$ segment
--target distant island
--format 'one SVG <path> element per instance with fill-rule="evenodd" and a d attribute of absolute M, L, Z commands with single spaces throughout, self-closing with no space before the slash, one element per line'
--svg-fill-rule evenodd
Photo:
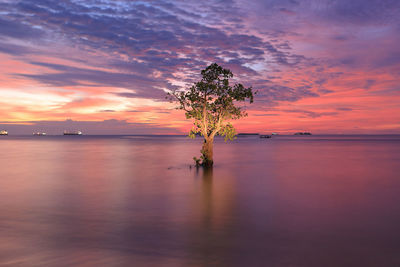
<path fill-rule="evenodd" d="M 313 135 L 309 132 L 297 132 L 293 135 Z"/>
<path fill-rule="evenodd" d="M 260 134 L 258 133 L 239 133 L 238 136 L 257 136 Z"/>

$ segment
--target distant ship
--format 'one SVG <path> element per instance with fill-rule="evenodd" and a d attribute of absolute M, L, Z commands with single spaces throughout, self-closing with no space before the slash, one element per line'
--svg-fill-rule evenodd
<path fill-rule="evenodd" d="M 1 130 L 0 133 L 0 135 L 8 135 L 8 131 L 5 130 Z"/>
<path fill-rule="evenodd" d="M 36 136 L 44 136 L 47 134 L 44 132 L 34 132 L 33 135 Z"/>
<path fill-rule="evenodd" d="M 309 132 L 298 132 L 293 135 L 313 135 Z"/>
<path fill-rule="evenodd" d="M 82 135 L 82 132 L 80 131 L 64 131 L 63 135 Z"/>

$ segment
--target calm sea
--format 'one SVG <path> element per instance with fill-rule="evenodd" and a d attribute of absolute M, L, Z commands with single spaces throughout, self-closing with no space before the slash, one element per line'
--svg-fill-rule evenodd
<path fill-rule="evenodd" d="M 231 143 L 215 140 L 215 169 L 205 172 L 190 167 L 193 155 L 198 157 L 202 139 L 193 140 L 177 136 L 0 136 L 0 266 L 305 266 L 378 266 L 400 266 L 400 136 L 277 136 L 271 139 L 241 137 Z"/>

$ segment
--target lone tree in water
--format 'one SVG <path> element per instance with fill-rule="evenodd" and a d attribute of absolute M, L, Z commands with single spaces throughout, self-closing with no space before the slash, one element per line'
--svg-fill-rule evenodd
<path fill-rule="evenodd" d="M 176 91 L 169 93 L 170 99 L 179 102 L 178 109 L 184 110 L 187 119 L 194 119 L 194 125 L 189 134 L 189 137 L 194 138 L 199 134 L 204 137 L 204 142 L 202 147 L 200 159 L 194 158 L 197 165 L 201 165 L 205 167 L 211 167 L 213 164 L 213 143 L 215 135 L 220 135 L 225 137 L 225 141 L 234 139 L 236 134 L 235 128 L 228 120 L 234 120 L 248 115 L 241 107 L 234 105 L 238 102 L 244 102 L 248 99 L 251 104 L 253 101 L 253 93 L 251 87 L 245 88 L 241 83 L 231 86 L 228 79 L 233 78 L 233 74 L 229 69 L 225 69 L 215 63 L 201 71 L 202 79 L 191 87 L 186 91 Z"/>

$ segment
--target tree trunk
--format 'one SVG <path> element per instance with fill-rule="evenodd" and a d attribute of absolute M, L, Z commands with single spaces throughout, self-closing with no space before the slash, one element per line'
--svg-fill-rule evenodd
<path fill-rule="evenodd" d="M 203 146 L 201 151 L 203 158 L 203 160 L 202 165 L 205 167 L 212 167 L 213 165 L 213 138 L 207 138 L 209 139 L 204 139 L 204 141 Z"/>

